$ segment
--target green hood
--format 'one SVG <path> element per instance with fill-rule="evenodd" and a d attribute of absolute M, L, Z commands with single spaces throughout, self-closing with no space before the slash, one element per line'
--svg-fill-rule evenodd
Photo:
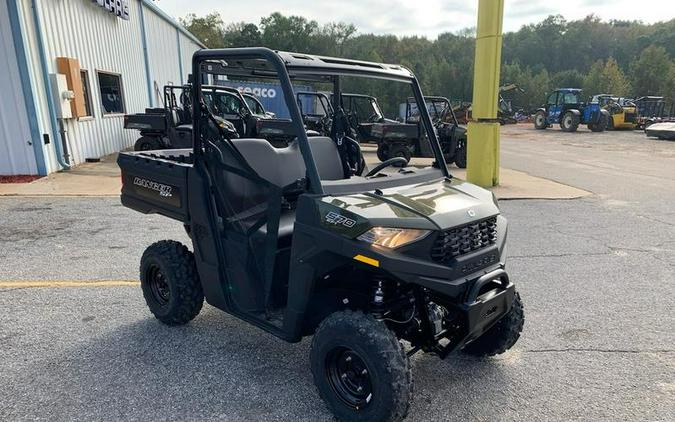
<path fill-rule="evenodd" d="M 442 179 L 421 184 L 391 188 L 375 193 L 371 192 L 340 196 L 330 196 L 323 198 L 324 202 L 345 210 L 368 221 L 373 226 L 430 229 L 430 230 L 443 229 L 459 226 L 496 215 L 500 212 L 492 199 L 492 195 L 489 191 L 458 179 L 446 180 Z"/>

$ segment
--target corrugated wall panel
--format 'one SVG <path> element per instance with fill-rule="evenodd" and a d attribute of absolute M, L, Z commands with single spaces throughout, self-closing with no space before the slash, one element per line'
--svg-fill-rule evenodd
<path fill-rule="evenodd" d="M 145 19 L 149 64 L 153 88 L 154 106 L 161 106 L 163 99 L 163 86 L 169 84 L 176 85 L 180 85 L 180 75 L 179 66 L 178 47 L 175 28 L 167 24 L 164 19 L 151 12 L 149 8 L 145 8 Z"/>
<path fill-rule="evenodd" d="M 0 175 L 15 174 L 37 174 L 37 168 L 33 148 L 30 143 L 31 139 L 30 129 L 27 118 L 21 83 L 21 78 L 16 60 L 14 41 L 10 24 L 7 7 L 0 7 L 0 76 L 0 91 L 2 95 L 0 99 Z"/>
<path fill-rule="evenodd" d="M 188 75 L 192 73 L 192 58 L 193 54 L 201 48 L 185 35 L 181 34 L 180 37 L 181 48 L 183 69 L 184 75 L 184 80 L 186 84 L 188 80 Z"/>
<path fill-rule="evenodd" d="M 139 0 L 130 1 L 130 17 L 128 21 L 116 17 L 89 0 L 38 0 L 39 10 L 50 74 L 56 70 L 56 57 L 70 57 L 79 59 L 81 68 L 89 72 L 89 89 L 92 101 L 93 118 L 66 119 L 66 126 L 72 161 L 78 164 L 91 157 L 100 157 L 132 146 L 138 136 L 138 132 L 123 129 L 123 115 L 103 115 L 97 73 L 101 71 L 121 74 L 126 113 L 142 112 L 149 105 L 139 4 Z M 161 88 L 166 82 L 180 83 L 178 48 L 175 27 L 155 14 L 151 8 L 144 6 L 144 14 L 151 78 Z M 51 134 L 47 99 L 41 79 L 40 64 L 30 6 L 32 0 L 20 0 L 23 6 L 24 22 L 29 29 L 25 35 L 28 41 L 32 70 L 36 75 L 36 96 L 39 100 L 39 121 L 42 132 Z M 58 169 L 55 158 L 53 145 L 47 148 L 51 172 Z M 185 50 L 193 51 L 198 48 L 197 44 L 183 36 L 188 41 Z"/>

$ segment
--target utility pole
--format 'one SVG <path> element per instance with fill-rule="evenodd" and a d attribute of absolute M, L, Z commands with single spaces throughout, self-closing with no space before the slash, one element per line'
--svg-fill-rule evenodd
<path fill-rule="evenodd" d="M 504 0 L 479 0 L 474 67 L 472 118 L 468 125 L 468 150 L 467 181 L 485 187 L 497 186 L 499 182 L 500 138 L 500 127 L 497 117 L 497 110 L 501 55 Z"/>

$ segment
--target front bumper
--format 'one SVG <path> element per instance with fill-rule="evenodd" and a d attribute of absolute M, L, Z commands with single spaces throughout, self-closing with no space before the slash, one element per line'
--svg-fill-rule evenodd
<path fill-rule="evenodd" d="M 468 343 L 478 338 L 487 331 L 511 310 L 515 296 L 515 285 L 510 282 L 508 275 L 502 268 L 484 274 L 472 282 L 463 300 L 456 302 L 452 300 L 444 301 L 444 297 L 432 297 L 432 299 L 452 311 L 448 316 L 447 325 L 456 327 L 452 330 L 447 330 L 438 336 L 433 352 L 444 358 L 451 352 L 459 349 Z M 440 340 L 447 339 L 445 343 Z"/>
<path fill-rule="evenodd" d="M 480 277 L 473 285 L 466 300 L 460 307 L 466 314 L 466 320 L 467 334 L 461 343 L 464 344 L 480 336 L 497 322 L 510 311 L 515 295 L 515 285 L 509 281 L 507 273 L 503 270 L 497 270 Z M 481 290 L 487 287 L 490 288 L 485 291 Z"/>

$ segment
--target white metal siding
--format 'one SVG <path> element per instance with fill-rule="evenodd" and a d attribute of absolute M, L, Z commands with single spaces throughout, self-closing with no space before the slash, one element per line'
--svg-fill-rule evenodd
<path fill-rule="evenodd" d="M 192 73 L 192 55 L 201 48 L 185 35 L 181 33 L 180 38 L 182 58 L 183 71 L 184 75 L 184 82 L 187 83 L 188 81 L 188 75 Z"/>
<path fill-rule="evenodd" d="M 130 19 L 126 21 L 116 17 L 89 0 L 38 0 L 44 44 L 50 73 L 56 72 L 56 57 L 78 58 L 82 69 L 88 70 L 93 118 L 69 119 L 66 124 L 71 160 L 75 164 L 81 163 L 87 158 L 103 156 L 132 146 L 138 136 L 138 131 L 123 129 L 123 115 L 103 115 L 97 76 L 97 70 L 121 74 L 126 113 L 142 112 L 149 104 L 139 4 L 140 0 L 130 1 Z M 151 81 L 161 87 L 169 82 L 180 84 L 178 48 L 175 26 L 158 16 L 151 8 L 144 6 L 145 29 L 146 33 Z M 19 0 L 22 7 L 24 25 L 27 29 L 24 35 L 29 53 L 30 65 L 35 76 L 34 81 L 39 123 L 42 132 L 52 134 L 46 93 L 41 78 L 40 60 L 37 49 L 36 36 L 31 13 L 31 0 Z M 61 140 L 55 139 L 46 149 L 49 171 L 58 170 L 53 144 Z M 190 54 L 199 48 L 198 44 L 181 34 L 188 43 L 182 44 L 184 54 Z"/>
<path fill-rule="evenodd" d="M 37 174 L 37 168 L 33 148 L 30 143 L 31 135 L 27 117 L 20 76 L 15 53 L 14 42 L 10 25 L 7 7 L 0 7 L 0 94 L 0 146 L 0 175 L 15 174 Z"/>
<path fill-rule="evenodd" d="M 177 85 L 181 85 L 179 66 L 178 47 L 175 28 L 166 24 L 166 21 L 146 8 L 144 13 L 145 17 L 145 27 L 147 40 L 149 64 L 153 89 L 154 105 L 161 106 L 163 99 L 163 86 L 168 84 Z"/>

